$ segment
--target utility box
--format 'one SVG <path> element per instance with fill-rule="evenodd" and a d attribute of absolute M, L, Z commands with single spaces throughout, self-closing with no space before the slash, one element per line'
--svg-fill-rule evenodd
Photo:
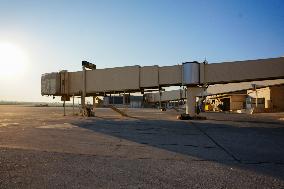
<path fill-rule="evenodd" d="M 182 70 L 183 68 L 183 84 L 186 85 L 195 85 L 200 84 L 200 63 L 199 63 L 195 61 L 193 62 L 187 62 L 183 63 Z"/>

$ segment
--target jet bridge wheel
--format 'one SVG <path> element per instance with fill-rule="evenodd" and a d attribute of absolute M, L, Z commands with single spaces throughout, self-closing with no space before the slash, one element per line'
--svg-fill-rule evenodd
<path fill-rule="evenodd" d="M 94 117 L 94 113 L 91 108 L 86 108 L 82 110 L 82 116 L 85 117 Z"/>

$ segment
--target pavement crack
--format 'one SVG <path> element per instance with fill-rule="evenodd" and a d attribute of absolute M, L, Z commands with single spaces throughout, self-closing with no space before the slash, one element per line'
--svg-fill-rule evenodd
<path fill-rule="evenodd" d="M 192 125 L 206 136 L 217 146 L 221 149 L 228 155 L 233 158 L 236 162 L 241 163 L 241 160 L 236 157 L 235 155 L 225 148 L 220 144 L 213 138 L 202 129 L 192 122 L 190 122 Z"/>
<path fill-rule="evenodd" d="M 264 161 L 260 161 L 250 162 L 242 161 L 239 163 L 246 165 L 260 165 L 267 164 L 280 165 L 284 165 L 284 162 L 278 162 Z"/>
<path fill-rule="evenodd" d="M 179 144 L 173 143 L 165 144 L 163 143 L 158 145 L 165 146 L 175 146 Z"/>
<path fill-rule="evenodd" d="M 144 142 L 139 143 L 142 144 L 146 144 L 146 145 L 150 143 Z"/>
<path fill-rule="evenodd" d="M 152 135 L 156 135 L 158 133 L 145 132 L 140 132 L 139 134 Z"/>
<path fill-rule="evenodd" d="M 197 145 L 185 144 L 184 146 L 197 147 L 199 147 Z"/>

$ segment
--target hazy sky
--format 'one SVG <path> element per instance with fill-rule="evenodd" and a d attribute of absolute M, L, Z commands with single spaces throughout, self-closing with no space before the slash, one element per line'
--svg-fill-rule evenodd
<path fill-rule="evenodd" d="M 67 0 L 44 1 L 39 0 L 35 1 L 21 0 L 17 1 L 9 0 L 0 0 L 0 49 L 4 50 L 8 46 L 3 44 L 12 44 L 13 48 L 9 51 L 11 56 L 16 56 L 13 52 L 21 52 L 25 58 L 24 66 L 20 65 L 21 60 L 15 59 L 16 65 L 6 65 L 2 60 L 0 70 L 0 100 L 44 101 L 49 99 L 40 95 L 40 78 L 42 73 L 53 72 L 65 69 L 70 71 L 81 70 L 81 60 L 88 60 L 96 63 L 98 68 L 113 67 L 131 65 L 172 65 L 194 60 L 203 61 L 205 56 L 209 63 L 227 61 L 277 57 L 284 55 L 284 1 L 269 0 L 265 1 L 259 0 L 216 1 L 212 0 L 205 1 L 153 0 L 118 0 L 110 1 L 106 0 L 98 1 L 94 0 L 88 1 L 79 0 L 75 1 Z M 5 76 L 6 70 L 16 68 L 22 68 L 13 75 Z M 7 55 L 6 50 L 2 56 Z"/>

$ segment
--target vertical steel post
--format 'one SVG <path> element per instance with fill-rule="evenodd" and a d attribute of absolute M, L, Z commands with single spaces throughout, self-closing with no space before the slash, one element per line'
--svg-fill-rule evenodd
<path fill-rule="evenodd" d="M 255 101 L 256 105 L 256 109 L 258 106 L 258 94 L 257 89 L 255 90 L 256 94 L 256 99 Z"/>
<path fill-rule="evenodd" d="M 64 116 L 66 116 L 65 103 L 65 98 L 63 104 L 64 112 Z"/>
<path fill-rule="evenodd" d="M 159 88 L 159 109 L 161 109 L 162 108 L 161 99 L 162 92 Z"/>
<path fill-rule="evenodd" d="M 86 90 L 86 70 L 85 66 L 82 66 L 83 72 L 82 71 L 83 79 L 83 86 L 81 100 L 81 104 L 82 110 L 84 113 L 85 109 L 85 104 Z"/>
<path fill-rule="evenodd" d="M 186 100 L 187 98 L 186 105 L 186 114 L 189 114 L 191 116 L 195 116 L 196 114 L 196 98 L 198 95 L 199 97 L 202 92 L 203 92 L 204 88 L 203 87 L 199 87 L 193 86 L 195 87 L 187 87 L 186 92 Z"/>
<path fill-rule="evenodd" d="M 123 97 L 123 106 L 125 106 L 125 92 L 124 90 Z"/>
<path fill-rule="evenodd" d="M 72 98 L 73 104 L 72 102 L 73 115 L 75 115 L 74 108 L 74 93 L 73 96 L 73 100 Z"/>
<path fill-rule="evenodd" d="M 93 96 L 93 112 L 95 112 L 95 106 L 96 96 Z"/>

